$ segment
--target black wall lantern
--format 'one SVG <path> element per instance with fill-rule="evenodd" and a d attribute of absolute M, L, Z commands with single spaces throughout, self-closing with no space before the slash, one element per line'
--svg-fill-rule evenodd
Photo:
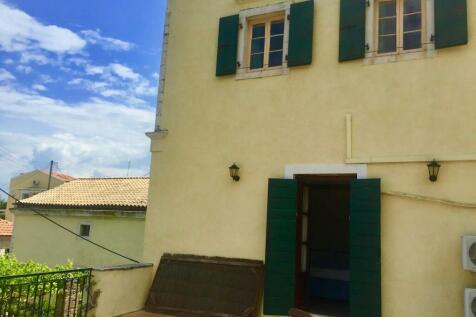
<path fill-rule="evenodd" d="M 238 182 L 240 180 L 239 171 L 240 168 L 239 167 L 236 163 L 232 163 L 234 164 L 229 167 L 230 176 L 234 181 Z"/>
<path fill-rule="evenodd" d="M 436 160 L 430 161 L 427 165 L 429 173 L 429 180 L 432 182 L 436 182 L 437 180 L 440 167 L 441 167 Z"/>

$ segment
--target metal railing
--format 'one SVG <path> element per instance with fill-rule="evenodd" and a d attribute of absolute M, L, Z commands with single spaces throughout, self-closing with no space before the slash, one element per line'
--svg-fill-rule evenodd
<path fill-rule="evenodd" d="M 74 270 L 7 276 L 0 276 L 0 317 L 87 317 L 87 312 L 91 276 L 91 269 L 79 269 Z"/>

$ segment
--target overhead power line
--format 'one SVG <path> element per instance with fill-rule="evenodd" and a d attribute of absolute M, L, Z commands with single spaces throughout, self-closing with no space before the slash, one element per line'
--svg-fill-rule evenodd
<path fill-rule="evenodd" d="M 33 211 L 33 212 L 41 217 L 73 235 L 93 245 L 106 251 L 135 263 L 140 263 L 140 261 L 134 259 L 124 255 L 118 252 L 108 248 L 102 245 L 84 237 L 80 235 L 66 227 L 62 225 L 45 215 L 41 212 L 32 208 L 28 207 L 29 208 L 25 208 L 25 209 Z M 18 203 L 19 201 L 18 199 L 6 191 L 2 188 L 0 188 L 1 193 L 2 192 L 13 199 Z"/>

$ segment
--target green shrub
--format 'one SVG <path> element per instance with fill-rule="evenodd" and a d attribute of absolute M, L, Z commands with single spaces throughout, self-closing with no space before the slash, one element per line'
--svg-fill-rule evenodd
<path fill-rule="evenodd" d="M 49 265 L 38 263 L 33 261 L 21 262 L 17 260 L 14 256 L 6 255 L 0 257 L 0 276 L 11 275 L 19 275 L 35 273 L 44 273 L 48 272 L 68 270 L 73 269 L 73 263 L 70 261 L 63 265 L 59 265 L 52 267 L 47 266 Z"/>

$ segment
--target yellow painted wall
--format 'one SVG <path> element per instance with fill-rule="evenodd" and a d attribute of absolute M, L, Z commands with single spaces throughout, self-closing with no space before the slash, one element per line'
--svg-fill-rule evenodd
<path fill-rule="evenodd" d="M 32 260 L 50 265 L 64 264 L 69 258 L 76 266 L 97 267 L 132 263 L 127 260 L 119 257 L 97 247 L 63 230 L 37 215 L 17 213 L 15 218 L 14 231 L 12 242 L 12 252 L 20 261 Z M 54 216 L 48 215 L 51 219 L 79 234 L 79 228 L 81 223 L 91 224 L 91 240 L 129 257 L 140 261 L 142 257 L 144 232 L 144 219 L 94 216 L 94 217 Z"/>
<path fill-rule="evenodd" d="M 338 64 L 339 0 L 316 0 L 313 65 L 290 69 L 289 75 L 236 81 L 234 76 L 216 78 L 215 70 L 218 21 L 220 17 L 238 13 L 242 9 L 281 1 L 190 0 L 170 0 L 170 28 L 164 100 L 160 127 L 170 130 L 166 138 L 152 138 L 152 156 L 150 190 L 144 249 L 145 260 L 157 263 L 164 252 L 264 259 L 266 220 L 267 180 L 271 177 L 282 177 L 287 164 L 345 164 L 345 116 L 352 113 L 354 156 L 370 158 L 388 156 L 455 156 L 476 153 L 476 91 L 473 87 L 476 79 L 476 2 L 468 1 L 470 45 L 440 50 L 435 57 L 375 65 L 365 65 L 362 60 Z M 382 199 L 382 286 L 384 317 L 463 316 L 463 288 L 476 285 L 476 275 L 463 271 L 460 257 L 460 239 L 463 234 L 476 233 L 476 211 L 384 195 Z M 429 183 L 425 163 L 368 164 L 369 177 L 381 178 L 384 191 L 395 190 L 453 200 L 476 203 L 476 162 L 443 162 L 438 183 Z M 242 180 L 236 184 L 229 178 L 227 166 L 239 162 Z"/>
<path fill-rule="evenodd" d="M 48 189 L 48 185 L 49 175 L 38 170 L 34 170 L 36 171 L 29 172 L 22 175 L 19 175 L 11 179 L 9 189 L 9 193 L 18 199 L 22 199 L 20 195 L 22 190 L 26 190 L 30 191 L 39 192 L 45 191 Z M 6 220 L 13 221 L 14 219 L 14 215 L 10 210 L 15 202 L 13 198 L 8 197 L 6 210 L 5 215 Z M 54 177 L 51 178 L 50 188 L 56 187 L 64 183 L 64 181 Z M 37 185 L 33 184 L 33 181 L 38 181 Z"/>
<path fill-rule="evenodd" d="M 92 274 L 93 276 L 91 293 L 93 298 L 97 298 L 96 306 L 94 310 L 88 313 L 88 316 L 95 317 L 110 317 L 119 316 L 124 314 L 138 311 L 144 309 L 144 304 L 148 295 L 153 276 L 153 267 L 141 265 L 137 266 L 134 265 L 127 269 L 123 268 L 112 268 L 104 270 L 93 270 Z"/>

